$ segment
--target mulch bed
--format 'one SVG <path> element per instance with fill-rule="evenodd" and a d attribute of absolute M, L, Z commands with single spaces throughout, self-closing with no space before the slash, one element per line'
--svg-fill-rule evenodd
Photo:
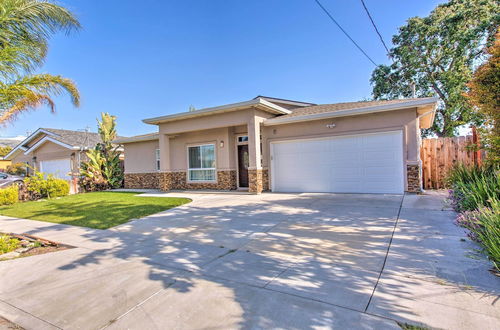
<path fill-rule="evenodd" d="M 20 247 L 13 251 L 8 253 L 0 254 L 0 261 L 42 254 L 64 250 L 74 247 L 71 246 L 48 240 L 28 234 L 24 234 L 6 233 L 11 238 L 20 240 Z M 0 233 L 0 235 L 5 235 L 5 233 Z"/>

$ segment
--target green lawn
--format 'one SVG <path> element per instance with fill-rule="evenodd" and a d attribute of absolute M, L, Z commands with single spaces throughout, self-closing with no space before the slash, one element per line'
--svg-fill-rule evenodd
<path fill-rule="evenodd" d="M 58 223 L 101 229 L 109 228 L 126 222 L 132 219 L 142 217 L 159 212 L 190 202 L 190 199 L 182 198 L 160 197 L 138 197 L 137 193 L 129 192 L 94 192 L 67 196 L 57 199 L 25 202 L 7 206 L 0 206 L 0 215 Z"/>

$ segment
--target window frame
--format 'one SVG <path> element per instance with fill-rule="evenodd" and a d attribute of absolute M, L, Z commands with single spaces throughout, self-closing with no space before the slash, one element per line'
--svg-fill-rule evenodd
<path fill-rule="evenodd" d="M 236 138 L 236 143 L 239 145 L 245 145 L 249 143 L 249 139 L 248 134 L 240 134 L 242 135 L 237 135 Z M 240 138 L 246 138 L 246 140 L 240 141 Z"/>
<path fill-rule="evenodd" d="M 217 142 L 208 142 L 206 143 L 190 144 L 186 146 L 186 156 L 187 164 L 186 169 L 187 167 L 186 176 L 187 176 L 186 181 L 190 183 L 217 183 Z M 190 159 L 189 148 L 197 147 L 201 147 L 204 146 L 213 146 L 214 150 L 214 154 L 215 166 L 212 168 L 190 168 Z M 203 170 L 214 170 L 214 180 L 192 180 L 190 177 L 190 173 L 193 171 L 200 171 Z M 202 159 L 200 154 L 200 163 L 203 163 Z"/>
<path fill-rule="evenodd" d="M 160 171 L 161 170 L 160 155 L 160 149 L 158 148 L 156 149 L 155 150 L 155 165 L 156 171 Z"/>

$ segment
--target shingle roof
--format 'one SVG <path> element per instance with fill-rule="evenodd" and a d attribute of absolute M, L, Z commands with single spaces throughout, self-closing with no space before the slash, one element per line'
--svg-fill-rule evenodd
<path fill-rule="evenodd" d="M 41 129 L 55 134 L 55 136 L 50 136 L 54 139 L 60 142 L 76 147 L 81 147 L 92 148 L 102 141 L 101 140 L 100 135 L 97 133 L 82 131 L 78 131 L 58 129 L 46 128 Z"/>
<path fill-rule="evenodd" d="M 400 103 L 406 103 L 411 101 L 420 100 L 424 100 L 428 98 L 407 98 L 409 99 L 386 100 L 366 101 L 350 102 L 330 104 L 312 105 L 314 106 L 301 107 L 290 109 L 292 113 L 278 117 L 281 118 L 288 118 L 307 115 L 326 113 L 344 110 L 361 109 L 367 107 L 387 105 L 394 105 Z M 432 97 L 427 99 L 433 99 Z"/>
<path fill-rule="evenodd" d="M 144 134 L 128 137 L 120 137 L 114 140 L 113 142 L 119 144 L 129 143 L 134 142 L 147 141 L 158 140 L 159 138 L 159 133 L 155 132 L 157 133 L 150 133 Z"/>

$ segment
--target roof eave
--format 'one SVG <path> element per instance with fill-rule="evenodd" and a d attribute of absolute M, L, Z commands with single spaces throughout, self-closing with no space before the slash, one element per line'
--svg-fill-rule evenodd
<path fill-rule="evenodd" d="M 433 124 L 435 117 L 437 106 L 437 102 L 433 105 L 419 108 L 417 111 L 419 120 L 419 128 L 421 129 L 425 129 L 430 128 Z"/>
<path fill-rule="evenodd" d="M 291 111 L 261 98 L 258 98 L 253 100 L 236 103 L 220 106 L 202 109 L 190 112 L 186 112 L 165 116 L 143 119 L 142 121 L 147 124 L 157 125 L 162 123 L 204 116 L 240 110 L 246 108 L 253 107 L 262 109 L 262 110 L 276 114 L 289 114 Z"/>
<path fill-rule="evenodd" d="M 428 98 L 430 99 L 411 101 L 401 103 L 386 105 L 382 105 L 360 108 L 347 109 L 343 110 L 313 114 L 299 116 L 286 118 L 280 118 L 280 117 L 268 119 L 262 123 L 266 126 L 269 126 L 299 122 L 304 122 L 331 118 L 351 116 L 374 113 L 412 108 L 416 107 L 416 108 L 428 106 L 433 106 L 435 110 L 438 98 Z"/>
<path fill-rule="evenodd" d="M 3 157 L 4 160 L 11 160 L 19 153 L 23 152 L 27 150 L 28 149 L 22 146 L 23 145 L 18 145 Z"/>
<path fill-rule="evenodd" d="M 292 100 L 283 99 L 260 95 L 254 98 L 255 99 L 260 98 L 268 100 L 271 102 L 275 101 L 276 103 L 280 103 L 285 104 L 299 106 L 299 107 L 316 105 L 318 104 L 308 102 L 304 102 Z"/>
<path fill-rule="evenodd" d="M 65 148 L 72 150 L 79 150 L 80 148 L 81 147 L 74 146 L 60 141 L 53 138 L 49 136 L 45 136 L 37 142 L 32 146 L 26 150 L 25 150 L 24 154 L 27 155 L 37 149 L 46 142 L 51 142 L 59 145 Z"/>

